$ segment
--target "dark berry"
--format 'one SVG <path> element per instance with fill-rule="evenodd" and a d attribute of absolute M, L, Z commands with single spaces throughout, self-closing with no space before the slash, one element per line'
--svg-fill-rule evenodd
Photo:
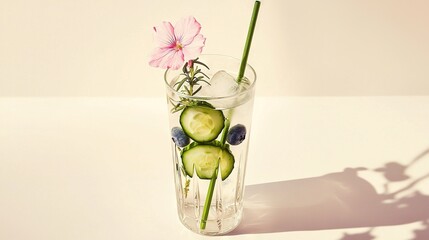
<path fill-rule="evenodd" d="M 174 127 L 173 129 L 172 127 L 171 133 L 173 142 L 179 147 L 183 147 L 187 146 L 190 142 L 190 140 L 189 138 L 180 127 Z"/>
<path fill-rule="evenodd" d="M 238 124 L 230 128 L 227 137 L 227 142 L 231 144 L 232 145 L 238 145 L 244 141 L 246 136 L 246 128 L 245 126 L 241 124 Z"/>

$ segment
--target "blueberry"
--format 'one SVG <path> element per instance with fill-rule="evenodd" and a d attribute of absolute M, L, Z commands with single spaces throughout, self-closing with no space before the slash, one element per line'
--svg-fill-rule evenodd
<path fill-rule="evenodd" d="M 173 129 L 172 127 L 171 133 L 173 142 L 179 147 L 183 147 L 187 146 L 190 142 L 190 140 L 189 138 L 180 127 L 174 127 Z"/>
<path fill-rule="evenodd" d="M 232 145 L 238 145 L 244 141 L 246 136 L 246 128 L 245 126 L 241 124 L 238 124 L 230 128 L 227 137 L 227 142 L 231 144 Z"/>

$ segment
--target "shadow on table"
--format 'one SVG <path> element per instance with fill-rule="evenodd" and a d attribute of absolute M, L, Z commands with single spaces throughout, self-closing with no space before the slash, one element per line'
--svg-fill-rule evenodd
<path fill-rule="evenodd" d="M 364 227 L 368 227 L 368 231 L 357 234 L 345 234 L 341 240 L 369 240 L 374 239 L 371 233 L 372 229 L 379 226 L 397 225 L 421 221 L 424 228 L 414 231 L 415 240 L 429 239 L 429 196 L 420 193 L 414 186 L 429 177 L 429 173 L 420 177 L 411 177 L 406 174 L 406 169 L 429 153 L 428 149 L 411 161 L 407 166 L 394 162 L 387 163 L 382 168 L 378 168 L 372 171 L 381 172 L 386 180 L 385 192 L 381 194 L 377 193 L 375 189 L 369 182 L 358 176 L 358 172 L 366 170 L 366 168 L 347 168 L 341 172 L 331 173 L 318 177 L 253 185 L 247 186 L 244 200 L 245 204 L 242 223 L 229 235 L 284 232 L 289 231 L 299 231 Z M 389 183 L 408 180 L 408 185 L 394 192 L 389 192 Z M 411 192 L 407 195 L 398 197 L 398 193 Z"/>

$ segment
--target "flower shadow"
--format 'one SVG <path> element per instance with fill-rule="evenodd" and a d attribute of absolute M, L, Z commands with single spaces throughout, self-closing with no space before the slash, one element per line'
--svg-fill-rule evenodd
<path fill-rule="evenodd" d="M 429 239 L 429 219 L 425 220 L 427 221 L 422 221 L 423 228 L 415 230 L 414 232 L 414 236 L 413 240 L 425 240 Z"/>
<path fill-rule="evenodd" d="M 330 173 L 322 176 L 303 179 L 266 183 L 246 186 L 245 203 L 242 223 L 229 235 L 268 233 L 295 231 L 334 229 L 364 227 L 372 228 L 380 226 L 396 225 L 429 220 L 429 197 L 413 189 L 413 193 L 405 197 L 397 198 L 391 194 L 379 194 L 369 182 L 359 176 L 358 172 L 367 168 L 347 168 L 340 172 Z M 361 240 L 373 239 L 370 229 L 361 236 L 345 234 L 342 239 L 357 239 Z M 415 185 L 411 184 L 408 190 Z M 418 181 L 424 180 L 421 177 Z M 395 175 L 390 177 L 395 179 Z"/>

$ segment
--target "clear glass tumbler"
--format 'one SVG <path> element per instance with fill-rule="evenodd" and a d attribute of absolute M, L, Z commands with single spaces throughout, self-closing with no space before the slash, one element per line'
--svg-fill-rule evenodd
<path fill-rule="evenodd" d="M 203 55 L 197 60 L 207 65 L 210 69 L 200 66 L 202 71 L 210 78 L 205 82 L 200 82 L 201 92 L 191 96 L 182 89 L 177 90 L 178 84 L 184 76 L 182 70 L 166 70 L 165 75 L 169 113 L 169 120 L 173 141 L 171 142 L 178 212 L 181 222 L 189 229 L 197 233 L 207 235 L 219 235 L 232 231 L 240 222 L 242 216 L 243 204 L 244 182 L 251 124 L 256 74 L 254 70 L 250 65 L 246 66 L 243 80 L 238 85 L 236 80 L 241 63 L 239 59 L 221 55 Z"/>

